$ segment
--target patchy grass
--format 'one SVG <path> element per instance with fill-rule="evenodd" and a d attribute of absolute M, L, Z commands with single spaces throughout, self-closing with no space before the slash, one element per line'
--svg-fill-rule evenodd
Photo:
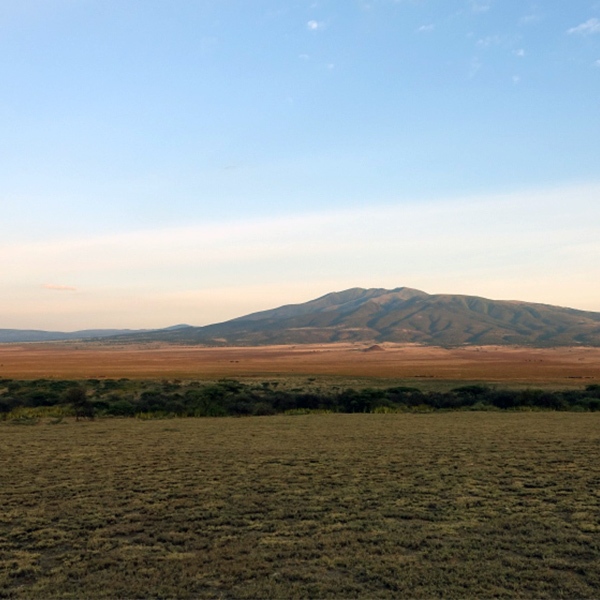
<path fill-rule="evenodd" d="M 81 422 L 65 419 L 51 426 L 49 419 L 33 427 L 16 427 L 0 422 L 0 598 L 285 597 L 455 597 L 598 598 L 600 574 L 600 414 L 548 413 L 465 413 L 273 416 L 269 417 L 147 421 L 120 419 Z"/>

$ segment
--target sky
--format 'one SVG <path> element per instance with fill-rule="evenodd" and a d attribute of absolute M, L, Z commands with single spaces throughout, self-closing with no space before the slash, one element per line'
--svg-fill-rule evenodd
<path fill-rule="evenodd" d="M 0 0 L 0 327 L 70 331 L 91 328 L 160 328 L 180 323 L 203 325 L 353 287 L 412 287 L 431 293 L 454 293 L 539 302 L 600 312 L 600 0 L 84 0 Z"/>

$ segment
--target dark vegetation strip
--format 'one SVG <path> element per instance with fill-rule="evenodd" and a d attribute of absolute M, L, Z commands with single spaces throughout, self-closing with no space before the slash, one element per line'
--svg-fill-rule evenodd
<path fill-rule="evenodd" d="M 4 420 L 25 420 L 32 417 L 30 409 L 44 409 L 51 414 L 53 408 L 58 414 L 89 418 L 96 416 L 166 416 L 209 417 L 301 413 L 317 411 L 347 413 L 373 413 L 444 410 L 523 410 L 600 411 L 600 385 L 594 384 L 580 390 L 551 391 L 534 389 L 516 390 L 498 389 L 484 385 L 464 385 L 445 392 L 420 390 L 412 387 L 400 386 L 385 388 L 343 389 L 332 387 L 328 389 L 280 388 L 279 383 L 270 381 L 248 384 L 229 379 L 216 382 L 184 382 L 179 380 L 142 382 L 125 379 L 92 379 L 81 381 L 43 379 L 32 381 L 0 379 L 0 417 Z"/>

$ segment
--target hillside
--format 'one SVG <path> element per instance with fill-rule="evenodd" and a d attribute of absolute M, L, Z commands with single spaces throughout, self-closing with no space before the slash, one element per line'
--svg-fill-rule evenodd
<path fill-rule="evenodd" d="M 517 301 L 500 301 L 471 296 L 439 294 L 431 295 L 418 290 L 402 287 L 393 290 L 355 288 L 340 292 L 335 292 L 305 303 L 284 306 L 251 314 L 228 321 L 203 327 L 186 327 L 171 331 L 162 331 L 111 338 L 122 341 L 161 341 L 213 345 L 254 345 L 353 342 L 374 342 L 415 343 L 444 346 L 465 345 L 508 345 L 564 346 L 577 345 L 600 346 L 600 313 Z"/>
<path fill-rule="evenodd" d="M 0 329 L 0 343 L 55 341 L 93 339 L 109 337 L 121 335 L 135 335 L 158 330 L 152 330 L 144 329 L 140 330 L 122 329 L 95 329 L 81 330 L 73 332 L 66 332 L 35 330 L 5 329 Z M 173 331 L 183 327 L 190 327 L 186 325 L 177 325 L 157 331 Z"/>

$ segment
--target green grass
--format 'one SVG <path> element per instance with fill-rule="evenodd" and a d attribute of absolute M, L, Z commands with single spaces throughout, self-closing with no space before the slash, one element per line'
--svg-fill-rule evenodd
<path fill-rule="evenodd" d="M 600 413 L 463 413 L 277 416 L 245 418 L 149 420 L 111 419 L 86 422 L 45 418 L 32 428 L 0 423 L 0 598 L 220 597 L 231 598 L 335 597 L 594 598 L 600 593 Z"/>

